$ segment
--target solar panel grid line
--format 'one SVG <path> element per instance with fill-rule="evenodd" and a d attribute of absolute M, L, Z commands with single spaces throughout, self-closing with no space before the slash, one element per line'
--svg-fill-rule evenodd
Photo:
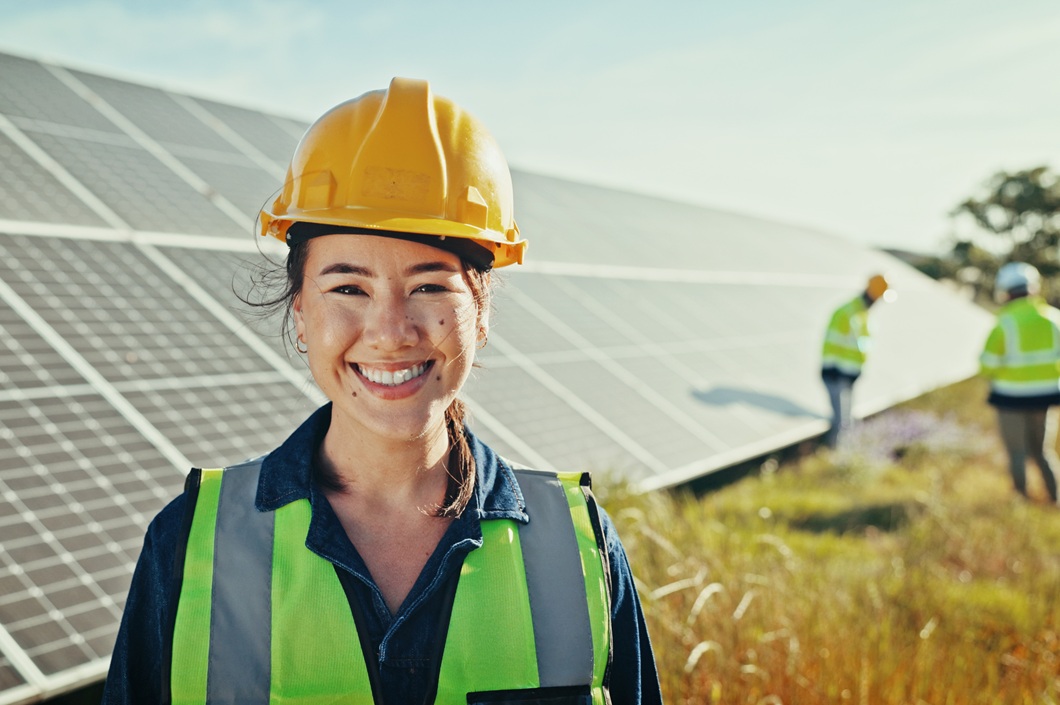
<path fill-rule="evenodd" d="M 23 131 L 73 139 L 107 145 L 128 147 L 134 145 L 130 137 L 119 132 L 109 132 L 96 129 L 53 122 L 43 119 L 8 115 L 11 122 Z"/>
<path fill-rule="evenodd" d="M 0 279 L 0 297 L 10 306 L 70 364 L 128 421 L 177 468 L 191 467 L 191 463 L 141 414 L 107 381 L 105 377 L 78 352 L 49 324 L 5 282 Z"/>
<path fill-rule="evenodd" d="M 4 624 L 0 623 L 0 651 L 30 687 L 37 691 L 43 689 L 47 684 L 48 678 L 36 665 L 32 660 L 21 648 L 8 632 Z M 11 693 L 0 693 L 0 703 L 4 702 L 3 698 Z M 16 702 L 12 698 L 11 702 Z"/>
<path fill-rule="evenodd" d="M 645 346 L 650 357 L 654 363 L 659 364 L 688 382 L 689 391 L 705 386 L 709 381 L 695 368 L 682 362 L 668 352 L 662 344 L 646 343 Z M 757 416 L 748 409 L 737 406 L 733 411 L 733 416 L 739 418 L 750 428 L 761 430 L 761 425 Z"/>
<path fill-rule="evenodd" d="M 635 483 L 633 489 L 637 492 L 649 492 L 676 486 L 703 476 L 715 470 L 722 469 L 753 458 L 758 458 L 822 434 L 828 429 L 830 422 L 822 419 L 813 419 L 797 425 L 782 433 L 776 434 L 760 441 L 732 448 L 716 456 L 682 466 L 658 475 L 645 478 Z"/>
<path fill-rule="evenodd" d="M 623 279 L 672 283 L 709 284 L 723 284 L 741 286 L 783 286 L 836 289 L 844 290 L 860 288 L 864 283 L 860 276 L 846 275 L 832 275 L 743 271 L 720 271 L 664 268 L 629 265 L 574 263 L 551 261 L 529 261 L 521 265 L 521 273 L 587 277 L 609 279 Z"/>
<path fill-rule="evenodd" d="M 118 506 L 126 510 L 124 518 L 130 519 L 139 525 L 145 517 L 131 505 L 137 499 L 133 493 L 115 493 L 112 480 L 87 459 L 84 463 L 77 462 L 76 467 L 94 481 L 95 486 L 106 492 L 106 495 L 93 502 L 70 501 L 66 499 L 72 496 L 69 488 L 58 482 L 52 483 L 46 488 L 66 501 L 66 509 L 75 513 L 89 512 L 97 506 L 102 507 Z M 84 441 L 73 443 L 56 424 L 46 424 L 42 429 L 52 441 L 71 454 L 75 452 L 84 453 L 92 450 L 93 445 Z M 165 490 L 149 475 L 139 467 L 134 473 L 151 488 L 151 492 L 154 496 L 165 495 Z M 31 469 L 45 480 L 49 469 L 53 476 L 58 476 L 58 469 L 53 466 L 47 469 L 38 463 Z M 25 505 L 26 501 L 34 497 L 34 493 L 23 490 L 17 493 L 20 502 Z M 39 417 L 41 412 L 34 406 L 28 408 L 29 416 Z M 34 516 L 39 519 L 48 517 L 48 511 L 35 511 Z M 17 473 L 7 473 L 5 485 L 18 477 Z M 105 443 L 96 443 L 95 448 L 107 447 Z M 130 456 L 124 461 L 131 463 L 135 460 Z M 42 488 L 40 494 L 45 496 L 48 492 Z M 5 499 L 11 502 L 16 501 L 5 495 Z M 24 435 L 18 441 L 25 441 Z"/>
<path fill-rule="evenodd" d="M 518 368 L 525 372 L 562 400 L 577 413 L 640 461 L 656 472 L 663 472 L 667 467 L 651 453 L 621 430 L 542 368 L 531 361 L 516 348 L 497 335 L 493 335 L 493 342 L 498 349 L 517 363 Z"/>
<path fill-rule="evenodd" d="M 600 352 L 614 360 L 637 358 L 655 354 L 671 356 L 689 353 L 696 353 L 736 349 L 750 345 L 783 344 L 804 340 L 805 331 L 783 331 L 773 334 L 762 334 L 746 336 L 735 336 L 728 339 L 680 341 L 664 343 L 637 344 L 625 346 L 602 346 L 598 348 Z M 557 351 L 524 353 L 525 358 L 539 365 L 557 364 L 586 361 L 587 357 L 583 350 L 578 349 Z M 489 356 L 489 367 L 494 368 L 516 367 L 517 363 L 500 355 Z M 678 360 L 677 364 L 689 368 Z"/>
<path fill-rule="evenodd" d="M 69 552 L 78 556 L 95 557 L 106 552 L 113 553 L 112 548 L 107 544 L 101 543 L 94 547 L 88 547 Z M 6 551 L 16 551 L 25 547 L 35 545 L 36 536 L 26 536 L 13 540 L 5 540 L 4 545 Z M 52 536 L 59 541 L 82 537 L 85 531 L 84 527 L 71 527 L 67 529 L 52 531 Z M 122 541 L 116 541 L 117 546 L 123 550 L 127 548 L 137 548 L 138 540 L 132 540 L 128 542 L 131 546 L 124 546 Z M 98 531 L 88 530 L 99 537 L 104 528 L 100 522 Z M 92 508 L 90 502 L 86 502 L 82 505 L 88 510 Z M 9 522 L 14 523 L 16 519 L 22 519 L 22 517 L 9 517 Z M 0 595 L 0 604 L 5 603 L 5 596 Z M 94 500 L 102 506 L 105 501 L 113 500 Z M 79 488 L 70 488 L 70 492 L 77 492 Z"/>
<path fill-rule="evenodd" d="M 308 124 L 300 128 L 296 127 L 294 122 L 278 116 L 266 114 L 266 117 L 294 138 L 295 140 L 300 141 Z"/>
<path fill-rule="evenodd" d="M 207 147 L 200 147 L 164 141 L 159 142 L 170 154 L 184 162 L 187 167 L 187 161 L 196 161 L 218 165 L 231 166 L 236 166 L 260 171 L 259 167 L 241 153 L 221 151 Z"/>
<path fill-rule="evenodd" d="M 624 318 L 592 296 L 586 294 L 564 277 L 555 277 L 556 284 L 570 296 L 578 300 L 597 317 L 608 322 L 614 327 L 624 329 L 627 335 L 639 341 L 638 346 L 647 353 L 654 361 L 688 381 L 691 387 L 703 380 L 702 375 L 696 370 L 682 363 L 670 355 L 663 344 L 658 343 L 647 337 L 636 327 L 626 325 Z M 656 322 L 660 323 L 676 332 L 683 332 L 685 327 L 679 324 L 670 326 L 666 325 L 669 316 L 658 317 L 657 307 L 653 306 L 650 312 Z M 635 304 L 640 305 L 650 302 L 650 298 L 645 296 L 633 297 Z M 714 434 L 708 434 L 721 446 L 727 445 Z M 612 362 L 616 359 L 608 350 L 601 350 Z M 689 342 L 683 341 L 677 345 L 687 346 Z M 701 427 L 698 421 L 690 419 Z M 660 396 L 652 390 L 654 396 Z M 640 379 L 635 374 L 634 379 Z"/>
<path fill-rule="evenodd" d="M 789 330 L 765 333 L 757 333 L 741 336 L 718 336 L 726 341 L 726 345 L 711 349 L 730 349 L 735 350 L 760 347 L 776 340 L 778 336 L 781 341 L 788 343 L 804 339 L 806 333 L 804 329 L 797 329 L 793 334 Z M 685 298 L 679 298 L 675 305 L 661 306 L 650 300 L 642 299 L 641 304 L 658 322 L 669 327 L 678 328 L 688 325 L 677 312 L 676 306 L 682 307 L 689 315 L 693 314 L 692 307 L 693 303 Z M 731 416 L 739 420 L 748 428 L 764 431 L 764 421 L 758 413 L 743 405 L 736 405 L 730 412 Z M 746 363 L 729 356 L 714 357 L 718 364 L 724 366 L 723 379 L 739 379 Z"/>
<path fill-rule="evenodd" d="M 464 396 L 463 400 L 467 405 L 474 421 L 480 422 L 507 444 L 514 450 L 521 454 L 524 461 L 532 467 L 541 470 L 555 471 L 555 467 L 517 434 L 470 397 Z"/>
<path fill-rule="evenodd" d="M 33 237 L 58 238 L 104 242 L 141 243 L 165 247 L 239 253 L 251 253 L 282 256 L 286 254 L 286 245 L 271 238 L 220 238 L 193 233 L 151 231 L 131 228 L 116 229 L 91 226 L 4 219 L 0 218 L 0 233 Z"/>
<path fill-rule="evenodd" d="M 155 264 L 182 287 L 188 294 L 208 311 L 236 337 L 257 353 L 266 363 L 312 401 L 318 404 L 323 404 L 328 400 L 317 387 L 307 385 L 304 377 L 274 351 L 256 334 L 212 296 L 162 252 L 152 245 L 138 243 L 137 247 Z"/>
<path fill-rule="evenodd" d="M 170 97 L 207 126 L 214 130 L 218 135 L 227 141 L 249 159 L 266 171 L 277 180 L 281 181 L 285 178 L 286 169 L 264 154 L 221 120 L 209 112 L 193 99 L 187 96 L 176 93 L 169 93 Z"/>
<path fill-rule="evenodd" d="M 193 388 L 254 385 L 290 381 L 288 377 L 278 372 L 249 372 L 179 377 L 126 380 L 114 382 L 113 387 L 123 394 L 137 392 L 141 393 L 193 389 Z M 0 392 L 1 400 L 4 392 Z"/>
<path fill-rule="evenodd" d="M 94 660 L 45 678 L 42 684 L 29 684 L 0 692 L 0 705 L 25 705 L 38 702 L 43 698 L 54 697 L 75 689 L 89 682 L 97 680 L 105 676 L 109 667 L 109 657 Z"/>
<path fill-rule="evenodd" d="M 74 495 L 78 490 L 97 489 L 109 492 L 106 496 L 89 500 L 82 499 L 70 501 L 51 508 L 33 508 L 29 510 L 39 519 L 47 519 L 74 510 L 90 513 L 95 509 L 122 507 L 127 513 L 112 520 L 126 522 L 132 520 L 137 523 L 142 523 L 145 518 L 143 514 L 135 509 L 134 504 L 145 498 L 157 498 L 154 489 L 112 496 L 113 485 L 99 482 L 98 478 L 93 484 L 86 481 L 79 487 L 75 487 L 69 483 L 63 483 L 57 488 L 53 485 L 41 485 L 37 490 L 21 489 L 16 493 L 25 505 L 38 498 L 62 498 L 66 495 Z M 88 527 L 90 531 L 101 536 L 105 533 L 103 522 L 90 522 L 96 525 Z M 70 537 L 60 530 L 49 532 L 49 536 Z M 5 547 L 17 546 L 17 543 L 9 544 L 5 540 Z M 24 521 L 29 519 L 28 515 L 20 515 Z M 8 480 L 21 478 L 11 476 Z"/>
<path fill-rule="evenodd" d="M 127 229 L 129 225 L 46 152 L 3 115 L 0 115 L 0 132 L 14 142 L 33 160 L 52 175 L 65 187 L 108 224 L 117 229 Z"/>
<path fill-rule="evenodd" d="M 666 328 L 676 331 L 681 331 L 687 327 L 687 321 L 675 316 L 671 308 L 657 305 L 651 297 L 636 297 L 635 303 L 651 316 L 655 322 Z M 758 415 L 743 406 L 737 406 L 732 411 L 732 415 L 749 428 L 761 429 L 761 421 Z M 668 352 L 663 359 L 670 362 L 679 369 L 686 370 L 690 375 L 689 380 L 697 380 L 701 384 L 707 383 L 702 376 L 673 356 L 686 351 L 676 349 Z M 703 341 L 694 346 L 694 352 L 701 352 L 718 349 L 718 343 L 714 341 Z M 746 339 L 727 337 L 730 345 L 746 346 Z M 725 378 L 731 378 L 735 371 L 731 364 L 725 372 Z M 757 336 L 752 336 L 752 341 L 756 343 L 761 339 Z"/>
<path fill-rule="evenodd" d="M 183 181 L 208 200 L 241 228 L 249 231 L 253 226 L 253 221 L 179 160 L 157 141 L 152 138 L 71 73 L 62 67 L 51 65 L 45 65 L 46 69 L 88 102 L 145 150 L 161 162 Z"/>
<path fill-rule="evenodd" d="M 5 490 L 5 496 L 12 504 L 21 505 L 20 512 L 27 521 L 37 527 L 40 536 L 44 542 L 60 559 L 61 564 L 66 566 L 81 584 L 92 592 L 97 604 L 109 610 L 115 620 L 121 620 L 121 610 L 113 598 L 101 589 L 91 574 L 83 569 L 52 535 L 45 525 L 17 498 L 13 499 L 8 495 L 17 494 Z M 59 564 L 42 562 L 38 565 L 30 565 L 14 564 L 9 571 L 23 584 L 26 594 L 38 602 L 50 617 L 50 621 L 65 633 L 66 639 L 78 646 L 79 650 L 88 658 L 98 658 L 99 654 L 94 653 L 85 645 L 83 637 L 63 618 L 63 612 L 49 598 L 42 587 L 28 577 L 27 573 L 48 568 Z M 23 649 L 13 638 L 14 645 L 24 654 L 29 655 L 29 649 Z M 45 587 L 52 589 L 52 585 L 46 583 Z M 9 560 L 5 554 L 5 564 Z"/>
<path fill-rule="evenodd" d="M 117 130 L 82 100 L 66 88 L 47 72 L 40 60 L 12 56 L 0 53 L 0 111 L 14 115 L 69 121 L 69 124 L 91 126 L 98 129 Z"/>
<path fill-rule="evenodd" d="M 539 365 L 558 364 L 585 361 L 588 357 L 583 349 L 568 350 L 541 352 L 524 352 L 525 358 Z M 640 357 L 650 351 L 640 346 L 616 346 L 598 348 L 605 354 L 615 359 L 621 359 L 627 357 Z M 494 368 L 504 368 L 518 365 L 515 361 L 499 355 L 489 357 L 489 367 Z"/>
<path fill-rule="evenodd" d="M 515 289 L 512 295 L 530 312 L 548 325 L 556 332 L 578 347 L 588 358 L 598 364 L 627 386 L 631 388 L 653 407 L 706 444 L 712 452 L 726 447 L 726 443 L 712 433 L 701 424 L 656 392 L 651 386 L 631 373 L 608 356 L 603 354 L 576 331 L 530 297 Z M 587 305 L 584 293 L 575 289 L 567 288 L 569 294 L 576 297 L 583 305 Z M 563 288 L 563 277 L 554 277 L 557 284 Z M 616 319 L 608 310 L 606 318 L 610 320 Z"/>
<path fill-rule="evenodd" d="M 5 219 L 0 219 L 0 234 L 19 235 L 34 237 L 60 237 L 105 242 L 129 242 L 136 231 L 92 226 Z"/>

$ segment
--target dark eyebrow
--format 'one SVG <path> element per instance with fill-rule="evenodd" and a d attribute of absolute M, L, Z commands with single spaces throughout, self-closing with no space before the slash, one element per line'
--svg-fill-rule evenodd
<path fill-rule="evenodd" d="M 331 274 L 353 274 L 368 277 L 373 277 L 372 271 L 365 267 L 342 262 L 338 262 L 327 266 L 320 272 L 320 276 Z"/>
<path fill-rule="evenodd" d="M 320 272 L 319 276 L 331 274 L 352 274 L 371 278 L 375 276 L 374 272 L 369 268 L 344 262 L 339 262 L 328 265 Z M 407 275 L 437 272 L 441 271 L 455 273 L 460 270 L 450 263 L 439 261 L 428 261 L 411 265 L 406 270 Z"/>
<path fill-rule="evenodd" d="M 460 271 L 457 267 L 450 263 L 442 261 L 429 261 L 412 265 L 406 271 L 407 274 L 416 274 L 436 272 L 447 272 L 456 273 Z"/>

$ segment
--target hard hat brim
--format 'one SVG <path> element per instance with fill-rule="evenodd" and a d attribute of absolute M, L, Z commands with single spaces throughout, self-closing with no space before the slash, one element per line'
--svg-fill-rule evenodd
<path fill-rule="evenodd" d="M 298 224 L 309 224 L 334 228 L 333 232 L 357 232 L 361 234 L 374 234 L 368 231 L 376 231 L 384 236 L 402 234 L 433 237 L 443 242 L 450 237 L 470 241 L 492 255 L 492 267 L 499 267 L 522 262 L 527 243 L 518 239 L 518 229 L 512 231 L 516 239 L 511 240 L 504 234 L 441 218 L 403 217 L 375 209 L 357 208 L 340 208 L 290 213 L 273 213 L 267 209 L 260 212 L 261 235 L 273 237 L 289 245 L 293 244 L 288 236 L 290 229 Z M 323 230 L 313 228 L 314 236 L 326 234 L 327 228 Z M 427 242 L 442 249 L 451 249 L 440 245 Z M 298 234 L 298 239 L 304 239 L 303 235 Z"/>

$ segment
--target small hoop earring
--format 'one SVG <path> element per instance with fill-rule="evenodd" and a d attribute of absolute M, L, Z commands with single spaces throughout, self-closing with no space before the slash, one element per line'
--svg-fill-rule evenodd
<path fill-rule="evenodd" d="M 308 353 L 308 348 L 307 344 L 302 341 L 299 337 L 295 342 L 295 348 L 297 352 L 304 355 Z"/>
<path fill-rule="evenodd" d="M 485 348 L 488 342 L 488 337 L 484 337 L 481 341 L 479 341 L 476 347 L 481 350 L 481 349 Z"/>

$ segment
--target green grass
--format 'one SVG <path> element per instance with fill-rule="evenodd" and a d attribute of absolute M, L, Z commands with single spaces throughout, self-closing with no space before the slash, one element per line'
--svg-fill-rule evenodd
<path fill-rule="evenodd" d="M 759 474 L 702 497 L 680 492 L 632 495 L 613 488 L 603 496 L 629 552 L 649 624 L 667 703 L 1036 703 L 1060 703 L 1060 509 L 1048 505 L 1036 469 L 1029 470 L 1030 489 L 1039 501 L 1022 501 L 1012 490 L 982 382 L 971 381 L 943 389 L 884 414 L 862 426 L 857 448 L 816 452 L 784 466 L 768 460 Z"/>

